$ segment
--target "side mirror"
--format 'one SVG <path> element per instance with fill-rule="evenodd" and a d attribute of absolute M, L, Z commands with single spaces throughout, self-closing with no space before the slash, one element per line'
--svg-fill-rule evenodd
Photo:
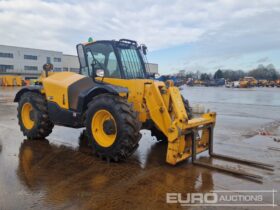
<path fill-rule="evenodd" d="M 83 44 L 79 44 L 75 47 L 77 48 L 78 59 L 79 57 L 80 68 L 82 69 L 87 67 L 87 61 L 85 55 L 84 46 Z"/>
<path fill-rule="evenodd" d="M 154 79 L 159 79 L 160 78 L 160 74 L 156 73 L 149 73 L 148 76 L 149 78 Z"/>
<path fill-rule="evenodd" d="M 143 44 L 141 45 L 141 49 L 144 55 L 148 54 L 147 53 L 147 46 Z"/>
<path fill-rule="evenodd" d="M 160 74 L 159 73 L 155 73 L 154 76 L 155 79 L 159 79 L 160 78 Z"/>
<path fill-rule="evenodd" d="M 43 69 L 45 72 L 47 78 L 48 76 L 48 72 L 52 70 L 53 70 L 53 64 L 49 63 L 47 63 L 43 65 Z"/>
<path fill-rule="evenodd" d="M 102 69 L 96 69 L 95 71 L 95 75 L 98 77 L 104 77 L 105 75 L 105 71 Z"/>

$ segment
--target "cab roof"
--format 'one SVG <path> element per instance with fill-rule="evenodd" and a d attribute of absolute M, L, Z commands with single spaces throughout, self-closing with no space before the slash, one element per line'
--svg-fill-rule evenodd
<path fill-rule="evenodd" d="M 88 46 L 89 46 L 95 43 L 107 43 L 114 44 L 118 43 L 119 44 L 123 44 L 132 45 L 137 47 L 138 45 L 138 43 L 136 41 L 127 39 L 119 39 L 121 40 L 116 41 L 118 40 L 100 40 L 89 42 L 82 43 L 83 45 Z"/>

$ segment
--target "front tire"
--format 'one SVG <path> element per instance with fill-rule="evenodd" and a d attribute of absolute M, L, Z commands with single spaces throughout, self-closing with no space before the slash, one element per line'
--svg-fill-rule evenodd
<path fill-rule="evenodd" d="M 46 137 L 51 133 L 54 126 L 54 125 L 50 120 L 48 114 L 47 104 L 46 100 L 43 95 L 33 92 L 25 92 L 21 97 L 19 101 L 18 107 L 17 109 L 18 113 L 17 118 L 18 116 L 18 123 L 23 134 L 25 136 L 29 139 L 42 139 Z"/>
<path fill-rule="evenodd" d="M 103 94 L 98 96 L 94 97 L 88 106 L 88 110 L 86 114 L 86 127 L 87 133 L 94 151 L 97 155 L 104 159 L 108 161 L 119 161 L 126 160 L 130 156 L 131 156 L 138 146 L 138 143 L 141 137 L 140 130 L 142 124 L 138 121 L 136 113 L 133 111 L 131 106 L 123 99 L 121 97 L 109 94 Z"/>
<path fill-rule="evenodd" d="M 189 120 L 193 118 L 193 114 L 192 109 L 189 103 L 189 101 L 182 96 L 182 98 L 186 112 L 187 112 L 188 118 Z"/>

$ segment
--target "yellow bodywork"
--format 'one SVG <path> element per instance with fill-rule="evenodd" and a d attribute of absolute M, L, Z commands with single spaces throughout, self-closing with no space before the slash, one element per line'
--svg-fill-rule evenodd
<path fill-rule="evenodd" d="M 249 87 L 249 82 L 244 80 L 240 80 L 239 82 L 240 88 L 245 88 Z"/>
<path fill-rule="evenodd" d="M 256 86 L 258 82 L 254 77 L 244 77 L 243 81 L 244 80 L 248 82 L 250 86 Z"/>
<path fill-rule="evenodd" d="M 57 73 L 54 73 L 50 76 L 43 79 L 42 80 L 43 86 L 43 90 L 46 96 L 48 101 L 56 102 L 60 107 L 65 109 L 69 109 L 68 96 L 68 87 L 75 82 L 85 77 L 85 76 L 76 73 L 70 72 L 61 72 Z"/>
<path fill-rule="evenodd" d="M 197 141 L 196 149 L 197 153 L 204 151 L 208 149 L 210 136 L 209 133 L 208 125 L 212 125 L 214 126 L 216 118 L 216 113 L 207 113 L 198 118 L 196 118 L 189 120 L 185 108 L 179 89 L 171 85 L 170 87 L 166 87 L 165 83 L 157 81 L 140 79 L 128 80 L 109 78 L 104 78 L 103 82 L 119 86 L 128 88 L 128 102 L 131 102 L 135 111 L 139 113 L 139 121 L 144 122 L 150 118 L 156 125 L 168 138 L 168 149 L 166 159 L 167 163 L 174 165 L 179 162 L 188 158 L 192 155 L 191 147 L 192 141 L 190 133 L 192 132 L 196 132 L 200 127 L 205 126 L 202 130 L 201 136 Z"/>
<path fill-rule="evenodd" d="M 189 120 L 179 89 L 169 82 L 168 88 L 164 82 L 163 82 L 146 79 L 127 79 L 105 78 L 95 78 L 98 80 L 102 81 L 106 84 L 114 85 L 128 89 L 128 94 L 120 93 L 120 97 L 125 97 L 128 102 L 132 103 L 134 111 L 138 113 L 138 119 L 143 123 L 148 120 L 152 120 L 156 126 L 168 139 L 168 149 L 166 159 L 167 163 L 174 165 L 179 162 L 188 158 L 192 155 L 192 140 L 193 136 L 198 136 L 198 130 L 202 130 L 200 137 L 196 139 L 196 149 L 197 153 L 207 150 L 209 146 L 209 141 L 210 137 L 209 126 L 214 126 L 216 117 L 216 113 L 209 113 L 205 114 L 200 117 Z M 53 73 L 47 77 L 41 77 L 40 79 L 43 85 L 42 91 L 46 96 L 48 101 L 56 102 L 62 109 L 69 109 L 68 98 L 68 86 L 85 77 L 79 74 L 68 72 L 60 72 L 58 73 Z M 114 142 L 115 136 L 105 136 L 105 134 L 101 132 L 93 132 L 93 135 L 97 135 L 100 137 L 105 138 L 102 143 L 105 147 L 110 145 Z M 103 121 L 110 117 L 107 113 L 103 112 L 95 118 Z M 98 122 L 92 124 L 92 130 L 101 129 L 102 126 L 93 127 L 93 124 L 98 126 Z"/>

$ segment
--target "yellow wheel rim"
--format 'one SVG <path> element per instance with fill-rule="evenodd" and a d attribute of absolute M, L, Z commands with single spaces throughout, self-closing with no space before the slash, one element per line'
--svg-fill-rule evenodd
<path fill-rule="evenodd" d="M 103 147 L 109 147 L 115 142 L 117 134 L 117 128 L 115 120 L 111 113 L 103 109 L 96 112 L 93 117 L 91 124 L 92 133 L 94 138 L 99 145 Z M 115 132 L 111 134 L 108 134 L 108 132 L 104 131 L 104 123 L 109 122 L 107 121 L 113 122 L 113 125 L 115 129 Z"/>
<path fill-rule="evenodd" d="M 22 108 L 21 112 L 21 116 L 23 124 L 25 128 L 30 130 L 31 129 L 32 129 L 34 125 L 34 121 L 32 120 L 30 116 L 31 112 L 33 109 L 31 104 L 29 103 L 25 103 Z"/>

